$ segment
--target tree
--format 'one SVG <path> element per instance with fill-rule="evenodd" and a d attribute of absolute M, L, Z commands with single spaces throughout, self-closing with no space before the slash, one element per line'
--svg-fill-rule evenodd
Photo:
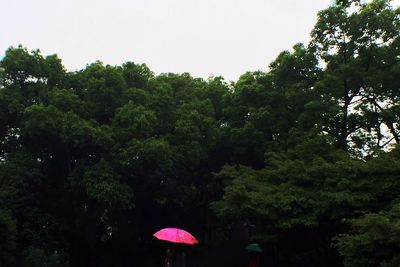
<path fill-rule="evenodd" d="M 356 5 L 348 3 L 344 5 L 335 5 L 319 13 L 319 19 L 312 32 L 313 39 L 312 44 L 322 61 L 326 66 L 323 79 L 318 86 L 325 98 L 326 105 L 330 107 L 326 116 L 327 123 L 325 130 L 337 138 L 337 147 L 343 149 L 354 149 L 369 154 L 386 146 L 392 141 L 399 141 L 396 121 L 393 113 L 397 105 L 392 95 L 393 85 L 381 82 L 384 80 L 393 80 L 399 68 L 397 59 L 399 42 L 398 31 L 400 26 L 399 9 L 395 10 L 391 8 L 388 0 L 376 0 L 369 3 Z M 357 11 L 349 11 L 354 7 Z M 386 126 L 388 130 L 386 134 L 384 129 Z"/>
<path fill-rule="evenodd" d="M 337 246 L 339 251 L 344 258 L 344 266 L 349 267 L 364 267 L 381 266 L 394 267 L 400 265 L 400 259 L 399 254 L 400 250 L 399 243 L 400 230 L 399 225 L 399 207 L 398 204 L 393 206 L 390 210 L 377 213 L 369 213 L 362 217 L 351 221 L 352 232 L 340 235 L 337 239 Z"/>
<path fill-rule="evenodd" d="M 149 81 L 151 79 L 154 77 L 154 73 L 144 64 L 139 64 L 141 65 L 136 64 L 133 62 L 127 62 L 122 65 L 122 74 L 128 87 L 131 88 L 137 88 L 146 89 Z"/>
<path fill-rule="evenodd" d="M 98 61 L 89 65 L 83 70 L 75 74 L 71 79 L 72 87 L 76 89 L 76 94 L 80 96 L 85 102 L 85 110 L 89 117 L 94 119 L 99 123 L 110 123 L 111 120 L 117 107 L 123 104 L 125 100 L 123 99 L 124 91 L 127 87 L 121 68 L 110 66 L 104 66 L 102 62 Z"/>
<path fill-rule="evenodd" d="M 9 267 L 10 266 L 14 266 L 15 263 L 14 260 L 16 257 L 16 224 L 8 211 L 0 209 L 0 214 L 0 253 L 0 262 L 1 266 Z"/>
<path fill-rule="evenodd" d="M 295 44 L 291 50 L 280 53 L 266 71 L 245 72 L 236 82 L 227 84 L 222 77 L 196 78 L 187 73 L 155 75 L 146 65 L 128 62 L 119 66 L 109 66 L 97 61 L 78 71 L 66 71 L 57 55 L 43 56 L 39 50 L 29 51 L 22 46 L 9 48 L 0 64 L 0 264 L 19 267 L 30 266 L 97 267 L 116 266 L 157 266 L 162 256 L 154 256 L 161 246 L 151 236 L 157 230 L 171 225 L 193 231 L 204 245 L 194 252 L 205 260 L 212 249 L 233 242 L 224 236 L 230 225 L 245 224 L 250 240 L 264 245 L 266 261 L 283 267 L 304 266 L 398 266 L 398 203 L 400 192 L 399 149 L 391 145 L 398 142 L 400 130 L 399 81 L 400 9 L 393 9 L 386 0 L 368 2 L 339 0 L 328 9 L 321 11 L 309 45 Z M 241 256 L 229 250 L 229 257 L 238 262 Z"/>

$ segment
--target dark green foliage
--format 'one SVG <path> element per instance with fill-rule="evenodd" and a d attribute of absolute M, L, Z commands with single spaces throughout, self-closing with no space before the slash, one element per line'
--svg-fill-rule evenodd
<path fill-rule="evenodd" d="M 222 77 L 203 79 L 191 77 L 188 73 L 155 75 L 146 65 L 128 62 L 120 66 L 110 66 L 96 61 L 80 71 L 67 72 L 56 55 L 44 56 L 37 50 L 31 52 L 22 46 L 9 48 L 0 63 L 0 266 L 41 266 L 56 267 L 156 266 L 162 262 L 159 243 L 152 239 L 152 233 L 164 227 L 181 227 L 193 232 L 201 242 L 198 256 L 206 266 L 212 266 L 207 255 L 223 256 L 219 249 L 242 245 L 233 241 L 234 226 L 246 227 L 246 241 L 259 243 L 263 249 L 263 256 L 270 266 L 303 266 L 390 267 L 399 266 L 400 149 L 396 146 L 400 138 L 400 62 L 400 8 L 394 9 L 387 0 L 375 0 L 370 2 L 340 1 L 320 13 L 309 45 L 296 44 L 291 51 L 283 51 L 269 66 L 268 72 L 246 72 L 235 83 L 227 84 Z M 240 252 L 227 251 L 232 262 L 240 262 Z"/>
<path fill-rule="evenodd" d="M 388 211 L 382 211 L 378 213 L 369 213 L 360 218 L 352 220 L 352 232 L 340 235 L 336 240 L 338 241 L 337 246 L 340 252 L 344 257 L 344 266 L 355 267 L 383 266 L 388 267 L 392 267 L 399 266 L 400 262 L 399 254 L 400 250 L 399 244 L 400 232 L 399 207 L 397 203 Z"/>
<path fill-rule="evenodd" d="M 398 131 L 396 122 L 397 118 L 394 112 L 397 105 L 397 97 L 393 98 L 393 87 L 398 91 L 398 82 L 394 81 L 399 77 L 399 62 L 397 58 L 399 45 L 400 9 L 395 10 L 390 7 L 390 1 L 384 0 L 375 0 L 368 4 L 360 4 L 353 7 L 353 12 L 350 11 L 349 5 L 336 5 L 320 12 L 318 21 L 312 33 L 313 39 L 311 43 L 312 47 L 316 49 L 317 54 L 326 65 L 322 79 L 316 84 L 316 88 L 320 91 L 327 108 L 324 115 L 325 119 L 329 124 L 326 130 L 337 139 L 337 148 L 346 149 L 355 154 L 366 153 L 372 154 L 386 146 L 388 142 L 394 140 L 399 143 Z M 390 84 L 383 80 L 395 82 Z M 387 132 L 381 129 L 388 128 Z"/>
<path fill-rule="evenodd" d="M 0 262 L 1 266 L 10 267 L 14 265 L 15 258 L 16 252 L 16 225 L 9 212 L 0 209 Z"/>

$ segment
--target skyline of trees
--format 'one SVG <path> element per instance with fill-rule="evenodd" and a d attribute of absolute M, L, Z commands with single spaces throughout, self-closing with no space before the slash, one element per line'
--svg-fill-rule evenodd
<path fill-rule="evenodd" d="M 0 62 L 0 266 L 78 266 L 158 266 L 163 255 L 151 235 L 161 228 L 169 226 L 181 227 L 195 234 L 200 241 L 199 253 L 205 262 L 209 251 L 217 248 L 221 241 L 229 243 L 229 225 L 247 225 L 248 240 L 260 243 L 264 250 L 263 259 L 271 266 L 300 266 L 397 267 L 400 263 L 399 207 L 400 195 L 400 123 L 400 8 L 393 8 L 387 0 L 376 0 L 362 4 L 358 1 L 341 1 L 320 12 L 309 44 L 295 44 L 292 50 L 280 53 L 265 72 L 245 72 L 236 82 L 228 84 L 222 77 L 196 78 L 187 73 L 155 75 L 146 65 L 128 62 L 118 66 L 105 65 L 98 60 L 77 71 L 67 71 L 57 55 L 43 56 L 39 50 L 29 51 L 22 46 L 9 48 Z"/>

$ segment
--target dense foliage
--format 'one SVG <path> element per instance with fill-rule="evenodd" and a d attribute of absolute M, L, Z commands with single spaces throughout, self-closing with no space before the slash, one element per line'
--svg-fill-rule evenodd
<path fill-rule="evenodd" d="M 146 65 L 128 62 L 118 67 L 96 62 L 79 71 L 67 72 L 57 55 L 43 56 L 39 50 L 29 51 L 22 46 L 9 48 L 0 63 L 0 266 L 154 266 L 159 263 L 154 255 L 161 251 L 150 235 L 161 228 L 171 226 L 181 227 L 194 233 L 202 243 L 197 253 L 207 260 L 207 250 L 217 250 L 230 235 L 232 225 L 241 225 L 247 232 L 247 240 L 260 243 L 269 266 L 301 266 L 396 267 L 400 265 L 400 148 L 396 147 L 400 140 L 400 8 L 394 9 L 387 0 L 375 0 L 367 4 L 354 1 L 340 1 L 319 13 L 310 44 L 296 44 L 291 51 L 284 51 L 271 63 L 267 72 L 247 72 L 236 82 L 228 85 L 222 77 L 194 78 L 187 73 L 155 75 Z"/>

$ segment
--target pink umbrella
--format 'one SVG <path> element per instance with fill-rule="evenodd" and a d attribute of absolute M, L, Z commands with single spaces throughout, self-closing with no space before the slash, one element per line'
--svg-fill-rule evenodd
<path fill-rule="evenodd" d="M 175 243 L 190 244 L 194 244 L 199 243 L 197 239 L 188 232 L 184 230 L 176 228 L 164 228 L 153 234 L 153 236 L 160 240 L 163 240 Z"/>

